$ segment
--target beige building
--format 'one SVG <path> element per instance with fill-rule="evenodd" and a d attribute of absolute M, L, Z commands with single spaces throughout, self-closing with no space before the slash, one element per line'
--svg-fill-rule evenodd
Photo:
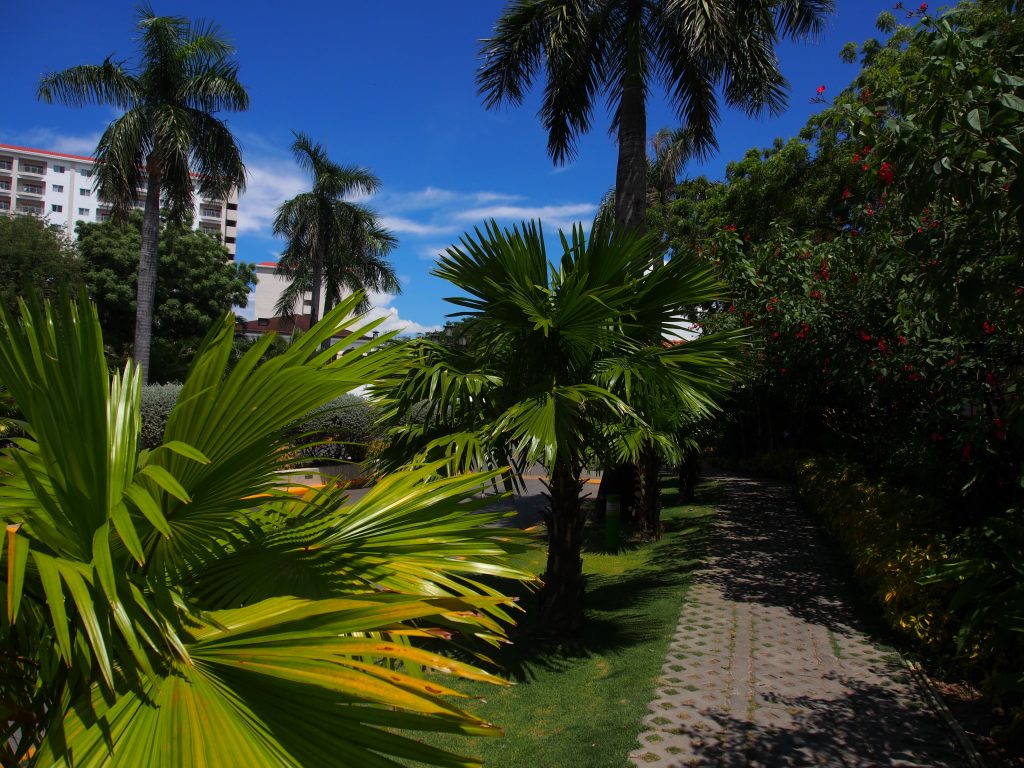
<path fill-rule="evenodd" d="M 0 144 L 0 213 L 18 212 L 44 217 L 52 224 L 60 226 L 73 237 L 76 221 L 103 221 L 110 217 L 110 208 L 96 194 L 93 158 L 39 149 Z M 194 217 L 194 228 L 205 233 L 218 236 L 226 246 L 231 259 L 235 259 L 238 215 L 238 192 L 234 189 L 226 200 L 208 199 L 197 193 Z M 145 186 L 139 189 L 141 209 Z"/>
<path fill-rule="evenodd" d="M 266 319 L 273 318 L 279 314 L 275 310 L 275 306 L 283 291 L 291 281 L 288 277 L 276 274 L 276 262 L 268 261 L 256 264 L 255 269 L 258 281 L 256 286 L 249 296 L 249 305 L 252 309 L 252 316 L 257 319 Z M 296 306 L 292 308 L 293 314 L 310 316 L 312 303 L 310 291 L 303 295 L 302 307 Z M 318 315 L 322 317 L 324 304 L 322 295 Z"/>

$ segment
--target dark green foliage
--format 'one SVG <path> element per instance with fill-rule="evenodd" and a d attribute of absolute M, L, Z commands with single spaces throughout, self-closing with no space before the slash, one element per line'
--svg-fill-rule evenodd
<path fill-rule="evenodd" d="M 154 381 L 182 380 L 200 342 L 212 324 L 235 306 L 244 307 L 256 277 L 252 265 L 229 261 L 226 250 L 216 239 L 182 226 L 167 224 L 160 234 L 153 351 L 150 378 Z M 141 214 L 135 212 L 127 225 L 79 222 L 77 229 L 85 279 L 92 299 L 96 302 L 112 362 L 118 364 L 130 351 L 136 312 L 136 282 L 139 259 Z"/>
<path fill-rule="evenodd" d="M 13 216 L 0 216 L 0 300 L 14 311 L 18 296 L 24 295 L 26 287 L 30 286 L 43 298 L 56 298 L 63 289 L 73 296 L 82 280 L 80 264 L 76 257 L 74 245 L 59 228 L 48 225 L 45 220 L 30 216 L 17 215 Z"/>
<path fill-rule="evenodd" d="M 382 431 L 376 425 L 377 411 L 369 401 L 356 395 L 347 394 L 316 410 L 296 431 L 296 439 L 305 442 L 326 442 L 326 444 L 310 446 L 302 450 L 302 455 L 313 461 L 320 460 L 336 461 L 341 460 L 359 462 L 364 460 L 370 443 L 380 438 Z"/>
<path fill-rule="evenodd" d="M 175 404 L 183 386 L 177 383 L 144 385 L 141 389 L 141 429 L 139 441 L 141 447 L 151 450 L 162 444 L 164 430 L 169 415 Z"/>

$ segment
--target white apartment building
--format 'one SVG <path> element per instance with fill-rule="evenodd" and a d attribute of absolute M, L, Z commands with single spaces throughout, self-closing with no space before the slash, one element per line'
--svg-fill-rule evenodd
<path fill-rule="evenodd" d="M 110 217 L 110 206 L 103 203 L 96 194 L 93 158 L 39 149 L 0 144 L 0 213 L 19 212 L 47 218 L 50 223 L 63 227 L 73 237 L 76 221 L 103 221 Z M 219 200 L 204 198 L 197 190 L 194 217 L 194 228 L 205 233 L 219 236 L 226 247 L 231 259 L 235 259 L 238 215 L 238 192 L 234 189 L 227 199 Z M 139 206 L 140 210 L 146 190 L 144 185 L 139 191 Z"/>

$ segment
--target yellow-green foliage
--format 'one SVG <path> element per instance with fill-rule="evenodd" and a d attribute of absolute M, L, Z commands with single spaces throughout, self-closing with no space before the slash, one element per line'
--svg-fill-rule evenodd
<path fill-rule="evenodd" d="M 935 503 L 902 489 L 890 487 L 883 481 L 868 477 L 862 468 L 850 462 L 821 457 L 802 461 L 797 464 L 797 482 L 800 496 L 822 519 L 853 564 L 857 577 L 879 604 L 889 625 L 930 651 L 944 655 L 954 652 L 956 627 L 948 609 L 952 588 L 947 584 L 920 584 L 919 579 L 936 566 L 950 559 L 951 553 L 942 531 L 944 527 L 943 515 Z"/>

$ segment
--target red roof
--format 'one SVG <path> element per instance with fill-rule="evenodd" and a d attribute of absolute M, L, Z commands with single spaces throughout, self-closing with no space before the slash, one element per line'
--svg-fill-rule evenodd
<path fill-rule="evenodd" d="M 19 151 L 24 151 L 57 156 L 70 159 L 91 162 L 95 162 L 95 158 L 91 157 L 83 156 L 36 148 L 24 147 L 14 145 L 0 144 L 0 149 L 7 149 Z"/>
<path fill-rule="evenodd" d="M 258 266 L 267 267 L 276 267 L 278 262 L 270 261 L 259 262 Z"/>

